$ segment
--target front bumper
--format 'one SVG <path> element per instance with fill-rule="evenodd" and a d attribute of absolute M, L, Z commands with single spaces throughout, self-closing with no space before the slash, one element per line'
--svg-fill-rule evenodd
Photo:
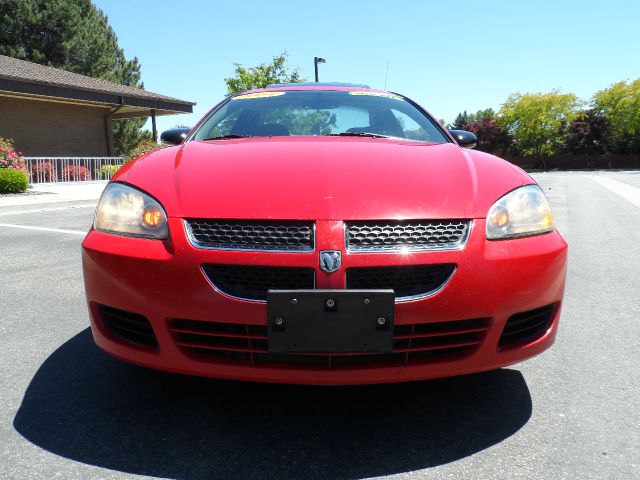
<path fill-rule="evenodd" d="M 327 385 L 380 383 L 419 380 L 464 374 L 497 368 L 518 362 L 539 354 L 553 344 L 556 335 L 566 275 L 567 245 L 558 232 L 514 240 L 486 241 L 484 220 L 475 220 L 466 246 L 459 250 L 406 253 L 351 253 L 344 250 L 344 223 L 336 221 L 316 221 L 316 251 L 308 253 L 287 253 L 207 250 L 196 249 L 188 242 L 181 218 L 169 218 L 171 238 L 164 242 L 111 235 L 91 230 L 83 242 L 83 270 L 93 333 L 97 345 L 118 358 L 142 366 L 181 373 L 240 380 Z M 455 263 L 458 269 L 442 290 L 424 299 L 399 303 L 395 306 L 395 325 L 402 326 L 470 319 L 486 319 L 487 328 L 480 344 L 469 354 L 456 358 L 445 358 L 387 364 L 375 363 L 320 367 L 303 363 L 260 363 L 243 360 L 216 360 L 194 357 L 178 345 L 170 326 L 173 318 L 249 326 L 266 326 L 266 304 L 229 298 L 214 289 L 200 268 L 204 263 L 308 267 L 316 269 L 316 289 L 345 289 L 345 268 L 354 267 Z M 101 320 L 98 304 L 144 315 L 150 322 L 158 342 L 157 348 L 140 347 L 123 340 L 109 330 Z M 510 348 L 499 348 L 499 341 L 506 322 L 514 314 L 539 308 L 554 304 L 552 319 L 544 333 L 533 341 Z M 327 274 L 319 269 L 319 250 L 342 250 L 342 267 L 338 272 Z"/>

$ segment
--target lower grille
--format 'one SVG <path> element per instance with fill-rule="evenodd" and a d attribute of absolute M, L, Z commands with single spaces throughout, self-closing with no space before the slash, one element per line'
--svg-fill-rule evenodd
<path fill-rule="evenodd" d="M 394 333 L 394 345 L 391 353 L 381 354 L 374 353 L 368 354 L 272 354 L 268 352 L 267 326 L 238 324 L 182 319 L 171 319 L 168 325 L 177 345 L 184 353 L 197 360 L 224 363 L 240 364 L 257 366 L 264 365 L 273 366 L 279 364 L 297 365 L 301 368 L 312 368 L 327 369 L 344 367 L 357 368 L 365 368 L 377 365 L 397 365 L 426 363 L 463 358 L 474 353 L 482 343 L 489 327 L 489 319 L 476 319 L 406 325 L 396 325 Z"/>
<path fill-rule="evenodd" d="M 519 313 L 511 316 L 507 321 L 499 341 L 499 347 L 505 349 L 520 346 L 535 341 L 544 335 L 550 326 L 556 309 L 556 304 L 552 304 L 537 309 Z"/>
<path fill-rule="evenodd" d="M 409 299 L 413 297 L 425 296 L 436 291 L 444 285 L 454 272 L 456 268 L 456 264 L 435 264 L 431 265 L 403 266 L 349 268 L 346 272 L 347 289 L 394 289 L 397 300 Z"/>
<path fill-rule="evenodd" d="M 149 320 L 145 317 L 139 314 L 102 305 L 98 305 L 98 310 L 102 321 L 105 327 L 115 336 L 127 342 L 147 347 L 157 347 L 158 343 L 154 332 Z"/>
<path fill-rule="evenodd" d="M 315 288 L 315 271 L 310 268 L 252 266 L 221 264 L 206 264 L 202 267 L 204 272 L 215 287 L 223 293 L 236 298 L 258 301 L 266 301 L 268 289 L 280 290 L 311 289 Z"/>

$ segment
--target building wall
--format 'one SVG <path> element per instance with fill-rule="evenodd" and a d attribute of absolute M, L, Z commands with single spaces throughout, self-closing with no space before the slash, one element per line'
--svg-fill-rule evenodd
<path fill-rule="evenodd" d="M 107 134 L 103 117 L 109 113 L 109 108 L 67 104 L 16 97 L 8 97 L 0 96 L 0 137 L 13 138 L 16 149 L 26 156 L 108 156 Z M 111 129 L 111 122 L 107 123 Z"/>

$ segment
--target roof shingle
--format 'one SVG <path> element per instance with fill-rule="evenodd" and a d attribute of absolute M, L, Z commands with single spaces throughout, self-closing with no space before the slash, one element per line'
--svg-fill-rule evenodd
<path fill-rule="evenodd" d="M 23 82 L 52 87 L 85 91 L 124 97 L 123 100 L 130 98 L 162 103 L 192 107 L 195 103 L 147 91 L 142 89 L 119 84 L 100 79 L 78 74 L 55 68 L 0 55 L 0 79 L 18 82 Z"/>

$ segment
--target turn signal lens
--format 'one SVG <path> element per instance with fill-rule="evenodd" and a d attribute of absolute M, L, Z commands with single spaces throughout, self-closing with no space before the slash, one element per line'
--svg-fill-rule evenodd
<path fill-rule="evenodd" d="M 154 229 L 161 225 L 164 220 L 164 215 L 157 205 L 148 205 L 145 209 L 143 213 L 143 223 L 149 228 Z"/>
<path fill-rule="evenodd" d="M 486 229 L 486 239 L 494 240 L 534 235 L 551 231 L 555 229 L 553 218 L 550 207 L 546 198 L 539 186 L 535 185 L 526 185 L 511 192 L 499 199 L 491 208 L 487 216 Z"/>
<path fill-rule="evenodd" d="M 500 207 L 494 211 L 489 219 L 489 222 L 498 227 L 502 227 L 506 225 L 509 221 L 509 217 L 507 212 L 504 208 Z"/>

